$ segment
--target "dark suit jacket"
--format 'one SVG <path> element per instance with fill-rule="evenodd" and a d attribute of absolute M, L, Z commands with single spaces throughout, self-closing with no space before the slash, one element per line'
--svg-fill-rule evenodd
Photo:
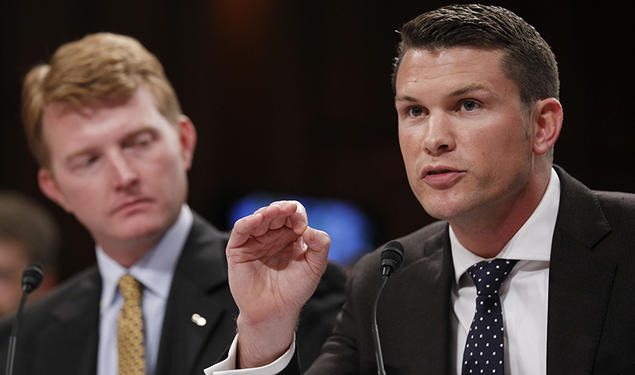
<path fill-rule="evenodd" d="M 576 374 L 635 374 L 635 252 L 635 194 L 593 192 L 556 167 L 561 183 L 561 198 L 553 240 L 550 267 L 547 348 L 547 373 L 551 375 Z M 400 268 L 393 273 L 383 293 L 378 310 L 378 323 L 387 374 L 448 375 L 452 340 L 450 321 L 452 312 L 450 296 L 454 278 L 447 222 L 436 222 L 400 239 L 405 248 L 405 258 Z M 357 264 L 347 282 L 347 300 L 338 318 L 334 332 L 325 345 L 322 354 L 307 373 L 312 374 L 377 374 L 371 330 L 371 308 L 380 283 L 379 270 L 379 249 L 364 258 Z M 293 361 L 285 373 L 298 372 Z"/>
<path fill-rule="evenodd" d="M 229 289 L 225 253 L 227 234 L 220 232 L 198 216 L 194 214 L 194 222 L 176 268 L 166 308 L 156 368 L 156 375 L 203 374 L 203 369 L 218 360 L 235 335 L 235 322 L 238 312 Z M 95 374 L 98 341 L 99 303 L 101 292 L 101 278 L 97 268 L 93 267 L 70 280 L 47 297 L 34 303 L 25 313 L 18 340 L 14 374 L 58 374 L 62 375 Z M 332 325 L 344 299 L 344 274 L 337 266 L 329 265 L 327 272 L 316 292 L 303 312 L 298 333 L 301 355 L 307 365 L 319 354 L 320 347 L 331 331 Z M 0 322 L 0 368 L 4 371 L 11 321 Z M 192 322 L 192 316 L 195 312 L 206 318 L 207 324 L 201 327 Z"/>

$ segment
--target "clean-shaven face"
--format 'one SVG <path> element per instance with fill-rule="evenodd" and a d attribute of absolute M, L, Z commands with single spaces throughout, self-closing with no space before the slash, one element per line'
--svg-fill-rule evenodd
<path fill-rule="evenodd" d="M 452 221 L 483 220 L 506 211 L 522 196 L 531 176 L 532 144 L 528 135 L 517 85 L 505 75 L 501 68 L 502 52 L 463 46 L 433 51 L 412 49 L 405 54 L 397 75 L 395 104 L 398 115 L 400 145 L 410 186 L 420 203 L 431 216 Z"/>
<path fill-rule="evenodd" d="M 43 119 L 44 136 L 49 148 L 52 174 L 49 196 L 78 219 L 90 232 L 98 244 L 114 248 L 153 244 L 160 239 L 178 215 L 187 193 L 187 178 L 186 173 L 190 166 L 193 147 L 184 135 L 187 130 L 181 123 L 178 128 L 172 125 L 160 114 L 149 91 L 142 87 L 128 100 L 122 103 L 96 102 L 79 110 L 64 104 L 52 103 L 45 107 Z"/>

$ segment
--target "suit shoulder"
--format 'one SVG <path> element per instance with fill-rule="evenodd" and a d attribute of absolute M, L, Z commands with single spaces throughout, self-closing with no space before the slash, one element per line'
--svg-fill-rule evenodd
<path fill-rule="evenodd" d="M 406 235 L 396 238 L 397 241 L 401 242 L 404 247 L 404 259 L 402 267 L 423 257 L 430 254 L 431 251 L 436 251 L 443 248 L 443 246 L 437 246 L 441 243 L 447 240 L 447 231 L 448 223 L 444 221 L 436 221 Z M 373 251 L 363 256 L 354 267 L 353 274 L 364 273 L 371 273 L 374 275 L 379 272 L 379 268 L 381 253 L 385 244 L 383 244 Z"/>
<path fill-rule="evenodd" d="M 595 195 L 601 203 L 602 207 L 606 210 L 612 212 L 623 212 L 631 215 L 635 215 L 635 194 L 622 192 L 598 191 L 594 191 Z"/>
<path fill-rule="evenodd" d="M 594 194 L 599 201 L 602 212 L 612 228 L 616 230 L 622 229 L 628 232 L 633 233 L 632 229 L 635 228 L 635 194 L 619 192 L 594 191 Z"/>
<path fill-rule="evenodd" d="M 406 247 L 411 247 L 429 239 L 436 237 L 444 233 L 447 228 L 448 224 L 446 221 L 436 221 L 423 227 L 416 231 L 404 236 L 397 239 L 399 241 Z"/>

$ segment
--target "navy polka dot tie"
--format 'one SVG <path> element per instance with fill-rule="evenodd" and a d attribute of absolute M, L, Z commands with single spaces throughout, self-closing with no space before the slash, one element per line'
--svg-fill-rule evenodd
<path fill-rule="evenodd" d="M 504 375 L 504 331 L 501 304 L 499 296 L 499 288 L 518 260 L 495 259 L 490 261 L 482 261 L 468 268 L 467 272 L 473 280 L 477 290 L 476 305 L 476 311 L 469 330 L 463 357 L 462 375 L 477 374 L 489 374 Z"/>

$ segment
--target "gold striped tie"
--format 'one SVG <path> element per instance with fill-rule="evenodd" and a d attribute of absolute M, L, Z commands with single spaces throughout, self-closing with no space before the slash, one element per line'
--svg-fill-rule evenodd
<path fill-rule="evenodd" d="M 119 315 L 117 328 L 118 358 L 119 375 L 145 375 L 145 360 L 143 336 L 143 322 L 141 306 L 141 285 L 135 278 L 128 274 L 122 276 L 118 283 L 119 289 L 124 298 L 124 303 Z"/>

